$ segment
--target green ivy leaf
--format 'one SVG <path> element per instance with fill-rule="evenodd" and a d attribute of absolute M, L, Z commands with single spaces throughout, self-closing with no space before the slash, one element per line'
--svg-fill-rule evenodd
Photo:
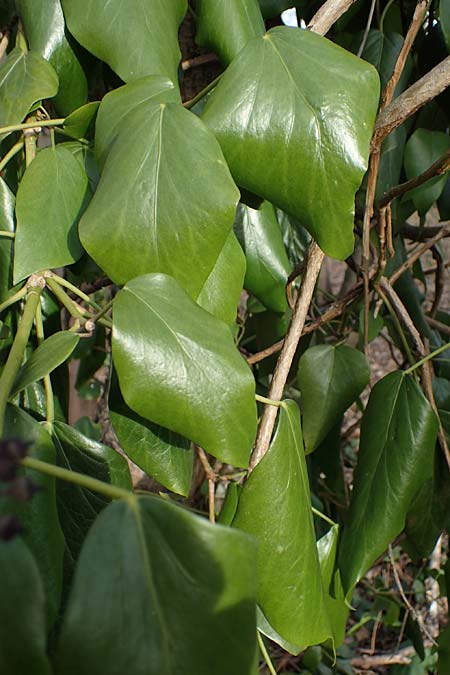
<path fill-rule="evenodd" d="M 294 0 L 259 0 L 259 4 L 264 17 L 268 18 L 272 18 L 276 16 L 281 14 L 284 10 L 290 8 L 295 5 Z"/>
<path fill-rule="evenodd" d="M 22 367 L 18 374 L 11 393 L 11 397 L 18 393 L 36 381 L 41 380 L 69 358 L 79 341 L 80 336 L 75 333 L 68 331 L 60 331 L 55 333 L 41 343 Z"/>
<path fill-rule="evenodd" d="M 373 65 L 377 70 L 380 76 L 381 86 L 382 91 L 391 77 L 404 41 L 403 36 L 397 33 L 390 32 L 384 33 L 378 30 L 372 29 L 370 31 L 363 51 L 361 57 Z M 398 96 L 406 87 L 411 74 L 412 66 L 411 59 L 408 57 L 405 67 L 402 72 L 400 79 L 395 89 L 395 96 Z"/>
<path fill-rule="evenodd" d="M 175 103 L 179 101 L 179 93 L 175 88 L 173 83 L 165 77 L 154 75 L 141 78 L 131 83 L 118 88 L 110 92 L 102 99 L 96 122 L 95 145 L 95 151 L 100 169 L 103 168 L 107 156 L 122 127 L 128 123 L 126 119 L 139 109 L 146 109 L 150 102 L 162 103 L 169 102 Z"/>
<path fill-rule="evenodd" d="M 330 621 L 334 642 L 334 647 L 337 648 L 343 643 L 345 638 L 346 624 L 349 612 L 349 608 L 346 604 L 339 572 L 335 567 L 337 555 L 339 536 L 339 525 L 336 524 L 323 536 L 318 540 L 317 545 L 320 564 L 325 595 L 325 599 L 328 615 Z"/>
<path fill-rule="evenodd" d="M 57 461 L 59 465 L 122 488 L 131 490 L 132 485 L 128 465 L 124 457 L 114 450 L 81 434 L 78 430 L 62 422 L 54 422 L 53 427 L 53 439 L 57 453 Z M 68 585 L 69 579 L 87 533 L 98 514 L 109 502 L 108 498 L 71 483 L 59 481 L 57 485 L 58 510 L 65 539 L 65 560 L 66 574 L 65 585 Z"/>
<path fill-rule="evenodd" d="M 238 185 L 268 200 L 299 219 L 315 238 L 326 253 L 336 258 L 344 258 L 352 253 L 354 245 L 353 230 L 354 196 L 367 167 L 369 148 L 379 97 L 379 78 L 373 67 L 324 38 L 309 31 L 278 26 L 262 37 L 251 40 L 238 55 L 222 77 L 209 100 L 202 117 L 219 140 L 234 178 Z"/>
<path fill-rule="evenodd" d="M 26 469 L 21 473 L 31 479 L 39 489 L 29 503 L 21 505 L 15 500 L 3 501 L 1 510 L 4 514 L 12 511 L 17 514 L 25 529 L 25 541 L 34 555 L 41 574 L 46 594 L 46 608 L 49 627 L 53 624 L 57 616 L 60 604 L 63 574 L 64 541 L 57 510 L 55 479 L 36 471 Z M 42 425 L 21 409 L 12 405 L 8 405 L 5 420 L 5 438 L 19 439 L 30 443 L 29 456 L 54 465 L 56 455 L 52 440 Z M 16 671 L 5 670 L 12 673 Z"/>
<path fill-rule="evenodd" d="M 64 116 L 86 103 L 88 92 L 88 86 L 86 77 L 75 52 L 66 35 L 64 17 L 60 0 L 16 0 L 17 8 L 24 25 L 26 37 L 30 48 L 50 62 L 59 78 L 59 90 L 54 102 L 57 109 Z"/>
<path fill-rule="evenodd" d="M 246 289 L 258 298 L 268 309 L 282 313 L 287 310 L 287 303 L 285 289 L 288 277 L 293 268 L 289 262 L 284 245 L 282 236 L 275 209 L 270 203 L 264 202 L 261 209 L 257 210 L 239 204 L 235 226 L 236 233 L 244 250 L 247 261 L 247 270 L 244 284 Z"/>
<path fill-rule="evenodd" d="M 301 357 L 298 370 L 298 384 L 302 395 L 303 423 L 303 430 L 307 455 L 317 448 L 331 430 L 341 418 L 346 409 L 353 403 L 369 382 L 370 372 L 366 357 L 359 351 L 346 345 L 340 345 L 336 347 L 331 345 L 318 345 L 308 349 Z"/>
<path fill-rule="evenodd" d="M 218 525 L 213 526 L 205 520 L 156 497 L 141 497 L 132 502 L 114 502 L 100 516 L 87 537 L 76 573 L 74 586 L 62 629 L 58 663 L 64 675 L 122 675 L 133 663 L 133 675 L 170 675 L 183 672 L 207 675 L 250 674 L 255 650 L 255 545 L 246 535 Z M 93 569 L 102 570 L 100 575 L 92 574 Z"/>
<path fill-rule="evenodd" d="M 294 401 L 285 401 L 281 409 L 277 429 L 269 451 L 251 474 L 243 488 L 233 526 L 243 530 L 255 537 L 259 543 L 258 566 L 258 602 L 268 622 L 283 639 L 302 649 L 325 641 L 331 636 L 316 544 L 307 471 L 304 453 L 298 406 Z"/>
<path fill-rule="evenodd" d="M 14 279 L 15 283 L 36 272 L 73 263 L 81 257 L 83 250 L 78 238 L 77 226 L 83 207 L 88 188 L 88 179 L 82 165 L 63 144 L 41 150 L 27 169 L 18 190 L 16 202 L 17 228 L 15 243 L 14 268 Z"/>
<path fill-rule="evenodd" d="M 37 53 L 30 51 L 25 53 L 19 48 L 14 48 L 0 67 L 0 127 L 13 125 L 21 123 L 34 103 L 41 99 L 54 97 L 58 90 L 58 78 L 52 66 Z M 0 134 L 0 142 L 4 137 L 8 134 Z"/>
<path fill-rule="evenodd" d="M 60 133 L 62 132 L 66 135 L 77 140 L 80 139 L 86 138 L 87 135 L 91 136 L 91 129 L 93 128 L 94 124 L 100 104 L 100 102 L 94 101 L 86 104 L 75 110 L 69 115 L 66 118 L 62 129 L 56 129 Z"/>
<path fill-rule="evenodd" d="M 233 232 L 230 232 L 223 248 L 217 259 L 216 263 L 207 279 L 196 300 L 199 305 L 211 314 L 229 324 L 234 324 L 236 320 L 237 308 L 244 283 L 246 264 L 245 256 Z"/>
<path fill-rule="evenodd" d="M 127 404 L 142 417 L 187 437 L 224 462 L 246 467 L 256 431 L 255 383 L 250 370 L 235 346 L 228 326 L 195 304 L 173 278 L 158 273 L 133 279 L 118 294 L 114 303 L 113 326 L 113 354 L 122 393 Z"/>
<path fill-rule="evenodd" d="M 187 0 L 142 0 L 141 2 L 125 3 L 121 0 L 61 0 L 68 28 L 78 41 L 93 54 L 105 62 L 126 82 L 151 74 L 164 75 L 177 84 L 177 72 L 180 56 L 178 41 L 178 28 L 187 11 Z"/>
<path fill-rule="evenodd" d="M 99 186 L 80 223 L 80 238 L 87 251 L 115 283 L 122 284 L 135 277 L 151 272 L 161 272 L 174 276 L 195 299 L 213 268 L 231 230 L 239 194 L 232 180 L 219 146 L 209 131 L 197 117 L 178 104 L 152 102 L 134 108 L 125 118 L 105 162 Z"/>
<path fill-rule="evenodd" d="M 265 26 L 257 0 L 197 0 L 196 6 L 197 24 L 196 42 L 200 45 L 214 51 L 225 65 L 228 65 L 247 43 L 252 38 L 262 36 L 265 32 Z"/>
<path fill-rule="evenodd" d="M 438 424 L 435 414 L 415 381 L 400 371 L 394 371 L 378 382 L 373 389 L 362 421 L 360 446 L 348 520 L 344 528 L 339 553 L 339 565 L 345 591 L 349 591 L 404 527 L 406 515 L 414 498 L 422 486 L 432 475 L 433 452 L 438 430 Z"/>
<path fill-rule="evenodd" d="M 417 176 L 427 169 L 442 155 L 450 148 L 450 138 L 445 132 L 433 131 L 426 129 L 417 129 L 408 140 L 406 144 L 404 156 L 405 169 L 408 180 Z M 447 174 L 433 177 L 424 184 L 407 192 L 405 198 L 412 200 L 420 215 L 424 216 L 440 196 L 445 186 Z"/>
<path fill-rule="evenodd" d="M 450 52 L 450 4 L 449 0 L 440 0 L 439 7 L 439 12 L 440 24 L 447 46 L 447 48 Z"/>
<path fill-rule="evenodd" d="M 0 304 L 4 301 L 12 284 L 13 252 L 13 240 L 8 238 L 0 237 Z M 15 197 L 4 180 L 0 178 L 0 231 L 14 232 L 15 228 L 14 215 Z"/>
<path fill-rule="evenodd" d="M 46 633 L 45 598 L 42 583 L 36 563 L 27 547 L 19 537 L 12 541 L 6 542 L 0 540 L 0 573 L 2 581 L 0 585 L 0 671 L 6 675 L 51 675 L 51 668 L 46 655 Z"/>
<path fill-rule="evenodd" d="M 148 421 L 138 415 L 127 406 L 121 394 L 115 372 L 111 380 L 109 402 L 110 419 L 122 448 L 130 459 L 145 472 L 173 492 L 186 496 L 189 492 L 193 466 L 193 452 L 190 448 L 190 442 L 181 436 Z"/>

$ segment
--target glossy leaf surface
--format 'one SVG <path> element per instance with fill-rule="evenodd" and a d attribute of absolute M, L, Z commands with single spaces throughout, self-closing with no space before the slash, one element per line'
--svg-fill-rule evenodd
<path fill-rule="evenodd" d="M 199 305 L 211 314 L 229 324 L 234 324 L 236 320 L 237 308 L 243 287 L 246 267 L 246 260 L 242 249 L 232 230 L 228 236 L 223 248 L 218 257 L 216 263 L 207 279 L 196 300 Z"/>
<path fill-rule="evenodd" d="M 42 583 L 36 563 L 31 553 L 21 539 L 17 538 L 7 542 L 0 540 L 0 573 L 2 581 L 0 588 L 0 672 L 12 675 L 51 675 L 51 668 L 46 655 L 46 633 L 45 598 Z"/>
<path fill-rule="evenodd" d="M 158 104 L 151 102 L 136 108 L 126 117 L 106 159 L 98 189 L 80 223 L 80 238 L 87 251 L 115 283 L 124 284 L 130 279 L 149 272 L 161 272 L 174 276 L 194 298 L 199 293 L 214 266 L 232 227 L 239 194 L 232 180 L 219 146 L 211 134 L 197 117 L 178 104 Z"/>
<path fill-rule="evenodd" d="M 57 616 L 60 602 L 63 568 L 64 541 L 56 505 L 56 490 L 55 479 L 39 472 L 26 469 L 22 472 L 39 488 L 29 503 L 21 505 L 14 499 L 2 504 L 2 512 L 14 510 L 25 528 L 25 541 L 34 555 L 44 584 L 46 596 L 46 611 L 50 627 Z M 42 425 L 21 409 L 8 404 L 5 421 L 5 437 L 18 439 L 30 443 L 29 456 L 53 464 L 55 463 L 56 454 L 51 438 Z"/>
<path fill-rule="evenodd" d="M 69 30 L 81 44 L 93 54 L 105 62 L 126 82 L 151 74 L 165 75 L 176 84 L 180 52 L 178 44 L 178 29 L 187 9 L 187 0 L 143 0 L 139 2 L 125 3 L 121 0 L 61 0 Z"/>
<path fill-rule="evenodd" d="M 25 53 L 19 48 L 14 48 L 0 67 L 0 127 L 18 124 L 22 122 L 34 103 L 41 99 L 54 97 L 58 90 L 58 78 L 52 66 L 38 54 L 32 51 Z M 0 134 L 1 141 L 5 134 Z"/>
<path fill-rule="evenodd" d="M 373 389 L 362 421 L 360 446 L 348 521 L 344 527 L 339 556 L 339 564 L 345 591 L 349 591 L 390 543 L 403 529 L 408 509 L 421 487 L 432 475 L 433 452 L 438 429 L 436 416 L 415 381 L 398 370 L 378 381 Z"/>
<path fill-rule="evenodd" d="M 257 0 L 197 0 L 196 6 L 197 24 L 196 42 L 202 46 L 214 51 L 227 66 L 247 43 L 252 38 L 262 36 L 265 32 L 264 22 Z"/>
<path fill-rule="evenodd" d="M 406 174 L 408 179 L 414 178 L 430 167 L 434 162 L 450 148 L 450 139 L 448 135 L 442 132 L 425 129 L 417 129 L 408 140 L 406 144 L 404 158 Z M 420 215 L 424 215 L 440 196 L 446 183 L 447 175 L 443 174 L 435 177 L 407 193 L 406 198 L 413 200 L 414 204 Z"/>
<path fill-rule="evenodd" d="M 88 91 L 87 79 L 75 52 L 66 35 L 64 17 L 60 0 L 16 0 L 17 8 L 23 22 L 25 31 L 30 48 L 51 63 L 59 79 L 59 89 L 55 101 L 55 105 L 62 115 L 67 115 L 86 102 Z"/>
<path fill-rule="evenodd" d="M 13 250 L 13 240 L 4 237 L 0 237 L 0 303 L 4 301 L 12 284 Z M 0 177 L 0 230 L 10 232 L 14 232 L 15 227 L 14 214 L 15 196 L 9 188 L 4 180 Z"/>
<path fill-rule="evenodd" d="M 187 437 L 221 460 L 237 466 L 247 466 L 250 451 L 256 431 L 255 383 L 250 370 L 236 348 L 227 325 L 209 314 L 193 302 L 173 278 L 155 274 L 132 279 L 116 297 L 113 318 L 113 354 L 122 393 L 127 404 L 142 417 Z"/>
<path fill-rule="evenodd" d="M 80 336 L 75 333 L 68 331 L 60 331 L 52 335 L 39 345 L 21 369 L 18 374 L 11 393 L 12 396 L 26 388 L 29 385 L 43 378 L 50 373 L 69 358 L 79 341 Z"/>
<path fill-rule="evenodd" d="M 244 250 L 247 261 L 247 270 L 245 278 L 245 288 L 256 296 L 267 308 L 277 312 L 284 312 L 287 308 L 285 289 L 288 277 L 293 268 L 289 262 L 284 245 L 281 231 L 273 205 L 265 201 L 260 210 L 256 210 L 244 205 L 239 205 L 236 219 L 235 228 L 238 237 Z"/>
<path fill-rule="evenodd" d="M 65 468 L 89 475 L 100 480 L 125 489 L 131 489 L 131 479 L 127 463 L 124 457 L 111 448 L 86 437 L 74 428 L 69 426 L 62 422 L 55 422 L 53 426 L 53 438 L 57 453 L 57 463 Z M 97 493 L 67 482 L 59 481 L 57 485 L 58 508 L 66 545 L 66 569 L 70 572 L 77 558 L 85 537 L 98 514 L 109 502 L 107 498 Z"/>
<path fill-rule="evenodd" d="M 110 418 L 121 446 L 130 459 L 149 475 L 173 492 L 187 496 L 189 492 L 193 465 L 193 452 L 190 448 L 190 442 L 181 436 L 148 421 L 131 410 L 124 401 L 119 388 L 117 377 L 113 377 L 110 388 L 109 403 Z"/>
<path fill-rule="evenodd" d="M 65 675 L 90 675 L 101 672 L 105 675 L 122 675 L 133 663 L 133 675 L 168 675 L 185 672 L 207 675 L 250 674 L 255 647 L 255 545 L 244 533 L 219 526 L 213 526 L 203 519 L 158 498 L 142 497 L 131 503 L 115 502 L 99 518 L 90 532 L 82 552 L 61 636 L 59 664 Z M 92 575 L 93 568 L 103 570 L 101 575 Z"/>
<path fill-rule="evenodd" d="M 14 273 L 15 283 L 36 272 L 73 263 L 81 257 L 83 251 L 78 237 L 77 226 L 82 210 L 88 186 L 88 179 L 82 165 L 63 144 L 41 150 L 26 171 L 18 190 L 16 202 L 17 230 L 15 242 Z"/>
<path fill-rule="evenodd" d="M 224 74 L 210 98 L 202 116 L 220 142 L 226 159 L 237 184 L 270 201 L 300 220 L 327 254 L 340 258 L 346 258 L 353 250 L 353 225 L 354 195 L 361 181 L 367 165 L 369 147 L 379 95 L 379 78 L 374 68 L 322 37 L 307 31 L 281 27 L 270 30 L 264 37 L 252 39 L 239 54 Z"/>
<path fill-rule="evenodd" d="M 306 453 L 312 452 L 323 440 L 340 419 L 344 412 L 355 400 L 369 382 L 370 376 L 369 365 L 364 355 L 355 349 L 342 344 L 336 347 L 329 345 L 318 345 L 308 349 L 301 357 L 298 370 L 298 382 L 302 397 L 302 419 Z"/>
<path fill-rule="evenodd" d="M 294 401 L 286 401 L 281 409 L 277 429 L 269 451 L 251 474 L 243 488 L 233 526 L 252 534 L 258 540 L 258 603 L 268 621 L 282 638 L 302 649 L 324 641 L 331 636 L 326 607 L 315 537 L 306 464 L 304 454 L 298 406 Z"/>

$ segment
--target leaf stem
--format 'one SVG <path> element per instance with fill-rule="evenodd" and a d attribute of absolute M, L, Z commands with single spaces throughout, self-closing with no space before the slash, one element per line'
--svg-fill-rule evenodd
<path fill-rule="evenodd" d="M 383 32 L 384 21 L 387 13 L 389 10 L 394 1 L 395 0 L 388 0 L 388 1 L 383 11 L 380 19 L 380 23 L 379 28 L 380 32 Z"/>
<path fill-rule="evenodd" d="M 22 140 L 12 146 L 8 152 L 4 156 L 0 161 L 0 172 L 2 171 L 11 159 L 23 149 L 24 145 L 24 141 Z"/>
<path fill-rule="evenodd" d="M 257 631 L 257 637 L 259 646 L 265 662 L 271 675 L 278 675 L 271 660 L 263 640 L 261 636 L 259 631 Z"/>
<path fill-rule="evenodd" d="M 75 319 L 79 319 L 84 322 L 85 322 L 88 317 L 87 313 L 83 312 L 71 298 L 67 294 L 63 289 L 52 276 L 45 279 L 48 286 L 53 293 L 57 298 Z"/>
<path fill-rule="evenodd" d="M 281 407 L 283 404 L 283 402 L 270 399 L 266 397 L 256 394 L 255 395 L 255 399 L 259 402 L 264 404 L 271 405 L 277 407 Z"/>
<path fill-rule="evenodd" d="M 377 292 L 380 296 L 384 304 L 385 304 L 394 323 L 395 327 L 403 346 L 409 362 L 413 367 L 415 364 L 414 359 L 405 334 L 403 330 L 397 315 L 390 301 L 387 297 L 379 287 L 376 288 Z"/>
<path fill-rule="evenodd" d="M 101 311 L 102 309 L 99 304 L 92 300 L 87 294 L 82 291 L 76 286 L 67 280 L 52 272 L 51 278 L 54 279 L 56 283 L 68 289 L 82 299 L 91 306 L 98 311 Z"/>
<path fill-rule="evenodd" d="M 414 364 L 409 368 L 404 371 L 405 374 L 410 374 L 414 372 L 418 368 L 425 364 L 427 361 L 431 360 L 437 356 L 444 351 L 450 348 L 450 342 L 443 345 L 434 351 L 424 357 Z"/>
<path fill-rule="evenodd" d="M 110 499 L 124 499 L 129 500 L 134 497 L 132 492 L 104 482 L 86 475 L 37 459 L 30 457 L 25 457 L 21 462 L 22 465 L 30 469 L 35 470 L 58 479 L 60 479 L 101 494 Z"/>
<path fill-rule="evenodd" d="M 6 309 L 13 304 L 14 304 L 24 298 L 28 291 L 27 287 L 25 286 L 14 294 L 5 300 L 0 306 L 0 313 Z"/>
<path fill-rule="evenodd" d="M 223 74 L 220 74 L 205 87 L 195 96 L 191 99 L 187 101 L 183 104 L 184 107 L 190 110 L 208 93 L 216 86 Z"/>
<path fill-rule="evenodd" d="M 313 514 L 319 517 L 332 526 L 336 525 L 336 523 L 331 519 L 313 506 L 311 506 L 311 507 Z"/>
<path fill-rule="evenodd" d="M 46 426 L 48 431 L 50 431 L 54 420 L 54 412 L 55 412 L 53 391 L 50 376 L 48 373 L 43 379 L 46 402 Z M 36 333 L 38 344 L 41 344 L 45 338 L 42 316 L 41 305 L 39 304 L 36 311 Z"/>
<path fill-rule="evenodd" d="M 28 293 L 22 317 L 19 324 L 16 334 L 0 379 L 0 438 L 3 434 L 5 413 L 7 404 L 13 385 L 22 363 L 23 357 L 40 300 L 43 288 L 37 285 L 28 288 Z"/>
<path fill-rule="evenodd" d="M 15 237 L 15 232 L 0 230 L 0 237 L 14 239 Z"/>
<path fill-rule="evenodd" d="M 0 135 L 7 134 L 11 133 L 11 132 L 37 128 L 41 127 L 45 127 L 60 126 L 64 124 L 66 118 L 58 118 L 56 119 L 46 120 L 42 120 L 30 122 L 26 122 L 21 124 L 5 126 L 6 127 L 0 127 Z"/>

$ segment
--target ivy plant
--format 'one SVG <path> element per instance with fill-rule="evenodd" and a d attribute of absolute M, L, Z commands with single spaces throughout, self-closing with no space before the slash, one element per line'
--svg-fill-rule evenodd
<path fill-rule="evenodd" d="M 0 572 L 0 672 L 7 674 L 252 675 L 277 672 L 269 654 L 297 656 L 304 673 L 354 672 L 340 649 L 353 620 L 355 589 L 376 562 L 399 541 L 413 560 L 428 557 L 450 522 L 450 433 L 449 306 L 444 293 L 450 201 L 449 167 L 450 1 L 247 0 L 0 0 Z M 191 61 L 181 61 L 180 28 L 188 26 L 218 76 L 204 76 L 204 88 L 187 95 Z M 378 379 L 369 359 L 374 338 L 389 346 L 396 361 L 390 372 Z M 448 673 L 449 632 L 439 638 L 440 673 Z M 349 408 L 360 443 L 355 453 L 346 444 Z M 91 418 L 74 414 L 76 399 L 90 399 Z M 283 25 L 280 14 L 295 8 L 299 27 Z M 320 274 L 326 256 L 331 262 L 331 280 Z M 425 652 L 416 639 L 417 656 L 425 664 Z M 405 624 L 411 607 L 401 603 Z"/>

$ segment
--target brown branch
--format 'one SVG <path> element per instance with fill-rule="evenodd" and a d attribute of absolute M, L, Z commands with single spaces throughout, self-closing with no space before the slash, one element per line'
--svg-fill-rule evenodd
<path fill-rule="evenodd" d="M 372 143 L 378 145 L 391 132 L 399 126 L 407 119 L 423 106 L 437 96 L 450 85 L 450 55 L 400 95 L 388 106 L 380 114 L 376 122 L 374 135 Z"/>
<path fill-rule="evenodd" d="M 189 69 L 210 63 L 216 62 L 220 61 L 217 55 L 213 53 L 208 54 L 204 54 L 188 59 L 182 61 L 181 64 L 182 70 L 185 71 L 189 70 Z"/>
<path fill-rule="evenodd" d="M 356 0 L 327 0 L 320 8 L 312 18 L 307 27 L 308 29 L 321 35 L 325 35 L 336 21 L 347 11 Z"/>
<path fill-rule="evenodd" d="M 409 646 L 393 654 L 364 655 L 360 657 L 356 657 L 352 658 L 351 663 L 354 668 L 360 668 L 363 670 L 367 670 L 371 668 L 377 668 L 394 664 L 407 665 L 411 663 L 412 658 L 416 652 L 414 646 Z"/>
<path fill-rule="evenodd" d="M 450 224 L 440 228 L 438 234 L 416 249 L 408 258 L 391 276 L 389 280 L 390 285 L 394 285 L 400 276 L 407 270 L 428 250 L 434 247 L 435 244 L 441 239 L 450 235 Z"/>
<path fill-rule="evenodd" d="M 208 492 L 209 514 L 209 519 L 211 523 L 215 523 L 215 485 L 217 477 L 210 464 L 206 455 L 205 451 L 200 447 L 196 446 L 198 456 L 203 469 L 205 474 L 208 481 Z"/>
<path fill-rule="evenodd" d="M 402 229 L 402 232 L 406 238 L 416 242 L 422 242 L 439 234 L 443 227 L 445 227 L 446 223 L 442 225 L 437 226 L 433 226 L 423 227 L 410 225 L 409 223 L 405 223 Z"/>
<path fill-rule="evenodd" d="M 428 324 L 433 328 L 446 335 L 450 335 L 450 326 L 447 325 L 437 320 L 432 317 L 426 316 L 425 318 Z"/>
<path fill-rule="evenodd" d="M 308 250 L 305 262 L 305 269 L 303 274 L 300 288 L 288 331 L 275 370 L 267 398 L 277 401 L 281 400 L 291 365 L 302 333 L 310 303 L 313 295 L 316 283 L 325 254 L 313 240 Z M 272 405 L 266 405 L 262 417 L 254 450 L 251 458 L 249 471 L 252 471 L 265 455 L 268 450 L 277 414 L 278 408 Z"/>
<path fill-rule="evenodd" d="M 445 153 L 424 172 L 415 178 L 393 187 L 387 192 L 383 196 L 379 202 L 378 207 L 383 208 L 389 204 L 397 197 L 421 185 L 436 176 L 446 173 L 450 168 L 450 149 Z"/>

